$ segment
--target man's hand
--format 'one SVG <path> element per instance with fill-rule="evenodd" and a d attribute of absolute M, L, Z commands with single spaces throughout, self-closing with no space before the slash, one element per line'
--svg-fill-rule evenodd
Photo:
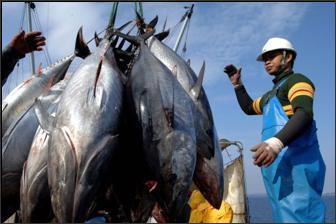
<path fill-rule="evenodd" d="M 252 147 L 251 151 L 255 153 L 253 154 L 254 164 L 259 166 L 259 167 L 263 165 L 263 166 L 267 167 L 272 164 L 283 147 L 284 147 L 282 142 L 278 139 L 274 137 L 273 137 L 269 139 L 253 147 Z"/>
<path fill-rule="evenodd" d="M 45 40 L 46 40 L 44 36 L 41 36 L 41 32 L 35 31 L 37 32 L 30 32 L 26 33 L 22 30 L 21 32 L 14 36 L 9 45 L 11 47 L 15 49 L 21 57 L 24 57 L 26 53 L 29 53 L 33 51 L 42 51 L 42 47 L 46 44 Z"/>
<path fill-rule="evenodd" d="M 230 64 L 230 65 L 225 66 L 224 71 L 228 76 L 233 86 L 235 86 L 235 87 L 242 84 L 241 81 L 241 68 L 237 69 L 234 65 Z"/>

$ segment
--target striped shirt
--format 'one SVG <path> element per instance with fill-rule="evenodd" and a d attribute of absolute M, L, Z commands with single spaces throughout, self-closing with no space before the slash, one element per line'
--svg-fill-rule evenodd
<path fill-rule="evenodd" d="M 240 106 L 245 113 L 249 115 L 260 115 L 263 113 L 262 109 L 273 90 L 286 78 L 288 78 L 278 90 L 276 95 L 286 114 L 290 120 L 281 131 L 280 131 L 274 136 L 281 140 L 285 146 L 295 139 L 310 125 L 313 118 L 313 101 L 315 88 L 312 82 L 304 75 L 297 73 L 290 72 L 281 74 L 275 77 L 273 81 L 274 84 L 273 89 L 264 94 L 264 95 L 253 100 L 248 94 L 244 86 L 242 85 L 234 89 Z"/>
<path fill-rule="evenodd" d="M 313 116 L 313 100 L 314 96 L 315 88 L 312 82 L 305 76 L 301 74 L 292 72 L 287 74 L 285 73 L 276 77 L 273 81 L 274 85 L 273 89 L 285 78 L 289 78 L 285 82 L 279 89 L 277 93 L 277 97 L 279 100 L 287 116 L 290 117 L 292 116 L 297 108 L 300 108 L 308 114 Z M 252 106 L 254 114 L 262 114 L 262 109 L 264 105 L 265 101 L 271 92 L 271 90 L 261 97 L 259 97 L 253 100 Z"/>

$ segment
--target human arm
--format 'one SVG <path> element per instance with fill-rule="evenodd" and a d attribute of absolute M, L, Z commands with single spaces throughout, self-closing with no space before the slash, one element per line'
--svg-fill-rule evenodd
<path fill-rule="evenodd" d="M 9 75 L 13 70 L 15 66 L 15 65 L 20 58 L 20 57 L 15 50 L 9 46 L 2 50 L 1 61 L 1 76 L 2 86 L 4 85 Z"/>
<path fill-rule="evenodd" d="M 7 79 L 9 75 L 13 70 L 15 65 L 19 59 L 25 57 L 25 54 L 34 51 L 39 51 L 43 50 L 42 48 L 45 44 L 45 37 L 41 36 L 41 32 L 35 31 L 37 32 L 31 32 L 25 33 L 25 31 L 22 31 L 15 35 L 12 39 L 6 48 L 2 50 L 1 63 L 1 73 L 2 87 Z"/>
<path fill-rule="evenodd" d="M 260 114 L 262 113 L 260 108 L 259 101 L 260 103 L 260 98 L 253 100 L 252 99 L 247 92 L 241 80 L 241 68 L 237 69 L 234 65 L 230 64 L 225 67 L 224 71 L 228 76 L 231 82 L 234 87 L 236 96 L 239 104 L 242 110 L 248 115 L 253 115 Z"/>
<path fill-rule="evenodd" d="M 258 145 L 253 147 L 251 150 L 254 152 L 254 163 L 259 166 L 263 165 L 267 166 L 271 164 L 283 147 L 289 144 L 299 137 L 311 124 L 313 119 L 313 98 L 315 89 L 313 83 L 306 77 L 300 74 L 295 74 L 292 78 L 287 81 L 288 88 L 285 93 L 287 98 L 294 113 L 289 119 L 285 126 L 273 137 Z M 266 148 L 271 150 L 266 151 Z"/>
<path fill-rule="evenodd" d="M 298 109 L 291 118 L 286 124 L 276 135 L 253 147 L 252 147 L 251 151 L 254 152 L 253 158 L 254 160 L 254 164 L 259 166 L 263 165 L 267 167 L 272 163 L 283 148 L 289 143 L 295 139 L 311 124 L 312 118 L 306 115 L 302 109 Z"/>

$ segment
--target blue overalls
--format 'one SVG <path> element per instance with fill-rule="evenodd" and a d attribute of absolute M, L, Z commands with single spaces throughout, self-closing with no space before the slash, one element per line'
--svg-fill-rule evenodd
<path fill-rule="evenodd" d="M 320 152 L 316 132 L 315 120 L 311 125 L 296 139 L 280 152 L 274 162 L 268 168 L 262 167 L 261 169 L 266 190 L 272 206 L 273 220 L 278 223 L 289 222 L 293 223 L 296 222 L 306 223 L 319 222 L 324 222 L 325 216 L 325 206 L 321 198 L 324 184 L 325 172 L 325 165 Z M 277 90 L 286 80 L 285 78 L 270 95 L 263 107 L 263 122 L 262 141 L 274 136 L 278 132 L 282 129 L 287 122 L 288 118 L 283 109 L 276 95 Z"/>

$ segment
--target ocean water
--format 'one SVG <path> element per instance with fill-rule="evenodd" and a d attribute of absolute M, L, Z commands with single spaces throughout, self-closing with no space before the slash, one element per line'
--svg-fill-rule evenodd
<path fill-rule="evenodd" d="M 272 216 L 271 206 L 266 195 L 250 195 L 249 197 L 248 195 L 249 204 L 250 222 L 253 223 L 273 223 Z M 326 206 L 326 213 L 325 222 L 328 223 L 336 223 L 335 212 L 335 194 L 327 194 L 322 197 L 324 202 Z"/>

